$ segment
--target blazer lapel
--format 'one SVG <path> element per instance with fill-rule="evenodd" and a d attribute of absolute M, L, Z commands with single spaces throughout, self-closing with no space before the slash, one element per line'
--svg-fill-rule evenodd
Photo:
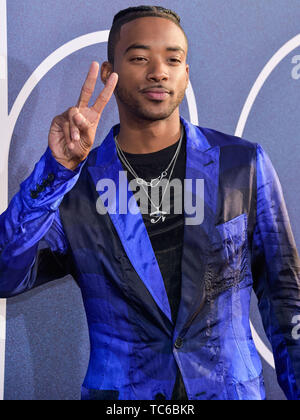
<path fill-rule="evenodd" d="M 114 201 L 108 211 L 125 251 L 132 265 L 157 304 L 172 324 L 171 312 L 168 299 L 163 280 L 142 216 L 132 191 L 131 191 L 121 163 L 118 157 L 113 135 L 119 130 L 119 126 L 115 126 L 110 132 L 98 150 L 96 165 L 88 168 L 91 176 L 96 186 L 101 179 L 107 179 L 112 180 L 115 187 Z M 119 172 L 123 172 L 120 178 Z M 129 211 L 126 211 L 127 204 Z"/>
<path fill-rule="evenodd" d="M 214 235 L 214 229 L 218 194 L 219 176 L 219 156 L 220 150 L 219 146 L 212 147 L 200 129 L 189 123 L 182 118 L 181 120 L 185 127 L 187 138 L 187 146 L 186 179 L 191 181 L 186 190 L 186 198 L 196 197 L 196 179 L 204 180 L 204 221 L 198 225 L 189 225 L 186 221 L 192 216 L 185 212 L 185 219 L 182 261 L 182 279 L 181 300 L 175 329 L 183 336 L 205 301 L 205 278 L 208 274 L 207 260 L 209 253 L 211 239 Z M 117 134 L 120 126 L 116 126 L 110 132 L 98 150 L 96 165 L 88 168 L 96 187 L 100 179 L 111 179 L 116 188 L 115 201 L 108 212 L 127 255 L 133 267 L 157 304 L 173 325 L 168 298 L 161 273 L 141 214 L 133 194 L 128 185 L 127 177 L 118 175 L 124 170 L 117 154 L 113 136 Z M 128 205 L 129 210 L 126 214 L 124 208 Z"/>
<path fill-rule="evenodd" d="M 184 239 L 182 257 L 182 283 L 181 300 L 176 325 L 176 331 L 183 337 L 188 328 L 203 306 L 205 302 L 205 278 L 209 273 L 207 261 L 210 250 L 211 241 L 214 236 L 214 230 L 217 205 L 219 178 L 219 162 L 220 150 L 219 146 L 211 147 L 207 139 L 200 129 L 182 119 L 185 126 L 187 137 L 187 148 L 186 179 L 192 180 L 192 188 L 186 188 L 186 194 L 185 199 L 190 199 L 191 194 L 196 199 L 196 180 L 200 179 L 204 180 L 204 197 L 200 197 L 200 204 L 202 198 L 204 207 L 204 218 L 202 223 L 197 225 L 188 225 L 186 222 L 189 215 L 185 214 Z"/>

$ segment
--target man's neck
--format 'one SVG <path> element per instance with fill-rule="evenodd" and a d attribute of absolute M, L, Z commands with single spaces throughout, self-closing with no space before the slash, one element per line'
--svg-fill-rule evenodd
<path fill-rule="evenodd" d="M 122 150 L 125 152 L 136 154 L 143 154 L 156 152 L 174 144 L 179 140 L 181 132 L 179 111 L 166 120 L 152 121 L 131 120 L 129 123 L 128 118 L 125 122 L 120 115 L 120 132 L 118 136 L 118 142 Z"/>

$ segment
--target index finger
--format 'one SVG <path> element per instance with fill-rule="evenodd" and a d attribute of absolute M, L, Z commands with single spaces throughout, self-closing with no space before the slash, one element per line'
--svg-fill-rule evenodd
<path fill-rule="evenodd" d="M 99 114 L 101 114 L 104 108 L 110 99 L 116 87 L 118 80 L 118 74 L 114 72 L 113 72 L 108 79 L 104 88 L 99 95 L 95 103 L 92 108 Z"/>
<path fill-rule="evenodd" d="M 77 107 L 84 107 L 88 106 L 88 104 L 93 94 L 97 80 L 99 71 L 99 63 L 97 62 L 92 62 L 86 79 L 83 85 L 79 99 L 77 105 Z"/>

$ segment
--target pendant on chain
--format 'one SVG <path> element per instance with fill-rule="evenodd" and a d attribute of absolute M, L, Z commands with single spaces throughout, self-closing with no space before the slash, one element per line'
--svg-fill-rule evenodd
<path fill-rule="evenodd" d="M 163 222 L 165 221 L 166 217 L 164 215 L 168 213 L 165 211 L 159 210 L 159 208 L 157 208 L 157 210 L 151 213 L 150 216 L 155 218 L 151 219 L 151 223 L 156 223 L 161 220 Z"/>

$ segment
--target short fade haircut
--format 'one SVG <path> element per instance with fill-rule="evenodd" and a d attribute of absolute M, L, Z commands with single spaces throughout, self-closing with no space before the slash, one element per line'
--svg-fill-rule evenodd
<path fill-rule="evenodd" d="M 188 42 L 187 37 L 181 25 L 181 19 L 179 15 L 173 11 L 160 6 L 139 6 L 137 7 L 130 7 L 119 12 L 114 16 L 113 23 L 110 32 L 108 42 L 108 61 L 112 64 L 114 64 L 115 47 L 117 43 L 120 39 L 120 35 L 121 27 L 125 24 L 133 20 L 144 17 L 158 17 L 168 19 L 177 25 L 182 31 L 185 37 L 187 44 Z"/>

